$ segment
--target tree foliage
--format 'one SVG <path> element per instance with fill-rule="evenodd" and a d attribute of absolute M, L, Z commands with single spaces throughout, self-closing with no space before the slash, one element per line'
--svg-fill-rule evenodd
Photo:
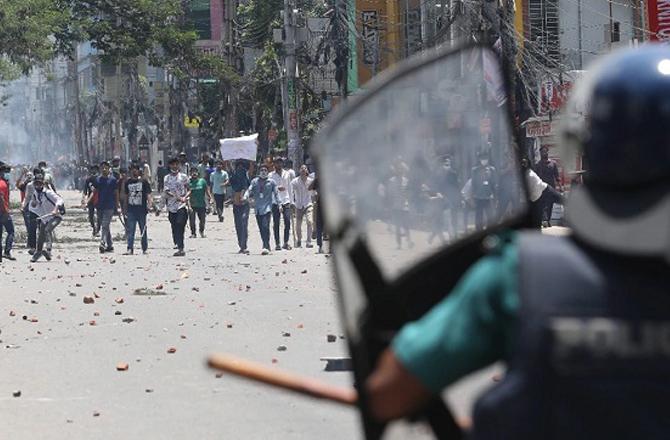
<path fill-rule="evenodd" d="M 59 31 L 68 21 L 68 14 L 59 8 L 54 0 L 0 0 L 0 80 L 10 79 L 18 73 L 27 73 L 33 65 L 43 63 L 51 59 L 58 49 L 58 43 L 51 36 L 56 35 Z"/>
<path fill-rule="evenodd" d="M 195 31 L 184 18 L 184 4 L 179 0 L 0 0 L 0 57 L 6 65 L 14 65 L 24 73 L 59 54 L 72 55 L 75 45 L 88 40 L 107 62 L 116 64 L 145 55 L 156 64 L 170 63 L 183 66 L 199 63 L 193 46 L 197 38 Z"/>
<path fill-rule="evenodd" d="M 263 48 L 268 41 L 272 41 L 273 35 L 273 29 L 281 27 L 280 12 L 283 10 L 284 0 L 251 0 L 245 5 L 240 5 L 238 9 L 238 20 L 241 25 L 241 33 L 242 44 L 249 47 Z"/>

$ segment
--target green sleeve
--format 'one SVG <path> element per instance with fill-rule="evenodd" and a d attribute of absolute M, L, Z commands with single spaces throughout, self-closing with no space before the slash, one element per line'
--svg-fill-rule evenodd
<path fill-rule="evenodd" d="M 474 265 L 464 276 L 451 294 L 418 321 L 406 325 L 394 339 L 392 348 L 396 356 L 408 371 L 430 390 L 436 393 L 467 374 L 506 357 L 511 352 L 519 305 L 518 292 L 518 249 L 513 241 L 505 245 L 495 254 L 485 257 Z"/>

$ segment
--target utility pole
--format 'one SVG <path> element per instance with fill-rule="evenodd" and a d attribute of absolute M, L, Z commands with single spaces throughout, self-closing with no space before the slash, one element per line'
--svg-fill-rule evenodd
<path fill-rule="evenodd" d="M 74 147 L 78 162 L 88 158 L 85 149 L 85 143 L 82 134 L 82 129 L 81 108 L 79 96 L 80 92 L 79 86 L 78 63 L 78 52 L 76 44 L 73 50 L 73 59 L 68 61 L 69 73 L 69 79 L 72 86 L 71 93 L 71 98 L 72 110 L 74 114 L 73 123 L 74 123 L 73 130 Z"/>
<path fill-rule="evenodd" d="M 222 36 L 223 49 L 225 58 L 227 63 L 233 70 L 237 71 L 238 67 L 238 59 L 237 44 L 234 27 L 236 22 L 234 20 L 237 0 L 224 0 L 224 28 Z M 239 135 L 238 116 L 238 102 L 239 100 L 238 91 L 226 84 L 222 83 L 220 85 L 224 102 L 221 103 L 221 107 L 225 109 L 225 123 L 223 129 L 223 135 L 226 137 L 234 137 Z"/>
<path fill-rule="evenodd" d="M 294 166 L 299 166 L 302 162 L 303 158 L 302 147 L 300 141 L 299 121 L 300 123 L 296 78 L 297 74 L 296 69 L 296 45 L 297 41 L 295 0 L 284 0 L 284 53 L 285 71 L 283 77 L 284 117 L 284 122 L 288 140 L 288 145 L 287 149 L 288 157 L 294 162 Z"/>
<path fill-rule="evenodd" d="M 347 10 L 345 0 L 334 0 L 334 7 L 335 25 L 334 23 L 336 43 L 335 44 L 337 66 L 340 76 L 339 86 L 341 99 L 346 100 L 348 93 L 349 59 L 349 47 L 348 30 L 344 24 L 347 21 L 342 17 L 347 17 Z"/>

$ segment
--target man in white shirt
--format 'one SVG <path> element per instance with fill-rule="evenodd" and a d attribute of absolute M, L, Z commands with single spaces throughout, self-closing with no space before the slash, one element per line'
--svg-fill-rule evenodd
<path fill-rule="evenodd" d="M 521 165 L 525 173 L 531 206 L 532 224 L 539 229 L 542 225 L 543 210 L 545 205 L 545 200 L 549 200 L 553 203 L 564 204 L 563 196 L 545 182 L 530 168 L 528 160 L 525 158 L 521 160 Z"/>
<path fill-rule="evenodd" d="M 53 232 L 57 226 L 61 223 L 64 210 L 64 201 L 58 194 L 45 188 L 44 176 L 37 174 L 33 180 L 34 190 L 28 203 L 29 210 L 37 217 L 39 234 L 37 240 L 37 248 L 31 260 L 33 262 L 37 262 L 42 255 L 49 261 L 52 259 L 51 254 L 53 238 Z"/>
<path fill-rule="evenodd" d="M 185 229 L 188 219 L 187 204 L 190 194 L 189 180 L 187 176 L 180 172 L 180 161 L 176 158 L 172 158 L 168 163 L 171 172 L 164 179 L 164 189 L 163 194 L 168 214 L 169 221 L 171 225 L 173 241 L 177 250 L 174 256 L 179 257 L 185 256 L 184 243 L 184 235 Z"/>
<path fill-rule="evenodd" d="M 280 241 L 280 219 L 283 217 L 284 224 L 283 249 L 290 251 L 291 247 L 289 244 L 291 221 L 291 202 L 292 198 L 291 181 L 291 173 L 287 170 L 283 169 L 283 158 L 275 158 L 274 163 L 275 170 L 269 174 L 269 178 L 274 181 L 277 187 L 277 200 L 275 200 L 272 208 L 273 228 L 276 246 L 276 250 L 281 250 Z"/>
<path fill-rule="evenodd" d="M 314 179 L 309 176 L 309 171 L 306 165 L 302 165 L 300 169 L 300 175 L 291 182 L 292 201 L 296 211 L 296 224 L 295 231 L 297 235 L 297 242 L 296 247 L 300 248 L 302 244 L 302 223 L 304 218 L 307 224 L 307 233 L 306 248 L 313 248 L 311 241 L 313 229 L 312 216 L 313 205 L 312 202 L 312 193 L 309 189 Z"/>

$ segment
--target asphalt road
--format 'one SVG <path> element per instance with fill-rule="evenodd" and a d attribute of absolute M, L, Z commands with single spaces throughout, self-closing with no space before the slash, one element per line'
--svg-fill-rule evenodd
<path fill-rule="evenodd" d="M 14 262 L 2 262 L 0 272 L 0 438 L 27 439 L 361 439 L 357 411 L 330 403 L 312 400 L 225 375 L 221 377 L 204 365 L 210 353 L 228 353 L 342 386 L 352 384 L 349 372 L 326 372 L 321 357 L 348 355 L 337 315 L 330 259 L 308 248 L 277 252 L 265 257 L 260 255 L 260 240 L 255 222 L 250 221 L 250 256 L 238 255 L 231 210 L 227 210 L 223 225 L 210 215 L 205 239 L 186 239 L 186 258 L 173 258 L 169 224 L 165 216 L 149 218 L 150 255 L 122 256 L 121 225 L 117 220 L 111 225 L 117 241 L 115 254 L 100 255 L 75 193 L 65 193 L 68 209 L 65 221 L 58 229 L 53 261 L 31 264 L 24 248 L 22 221 L 14 215 L 19 233 Z M 458 415 L 468 416 L 474 395 L 491 383 L 491 369 L 451 389 L 448 397 Z M 152 289 L 160 295 L 136 295 L 136 289 Z M 128 371 L 116 371 L 118 363 L 128 363 Z M 94 304 L 84 304 L 84 296 L 94 296 Z M 334 344 L 326 340 L 330 333 L 339 336 Z M 394 437 L 407 438 L 407 432 L 401 429 Z M 411 430 L 420 437 L 425 430 L 420 427 Z"/>

